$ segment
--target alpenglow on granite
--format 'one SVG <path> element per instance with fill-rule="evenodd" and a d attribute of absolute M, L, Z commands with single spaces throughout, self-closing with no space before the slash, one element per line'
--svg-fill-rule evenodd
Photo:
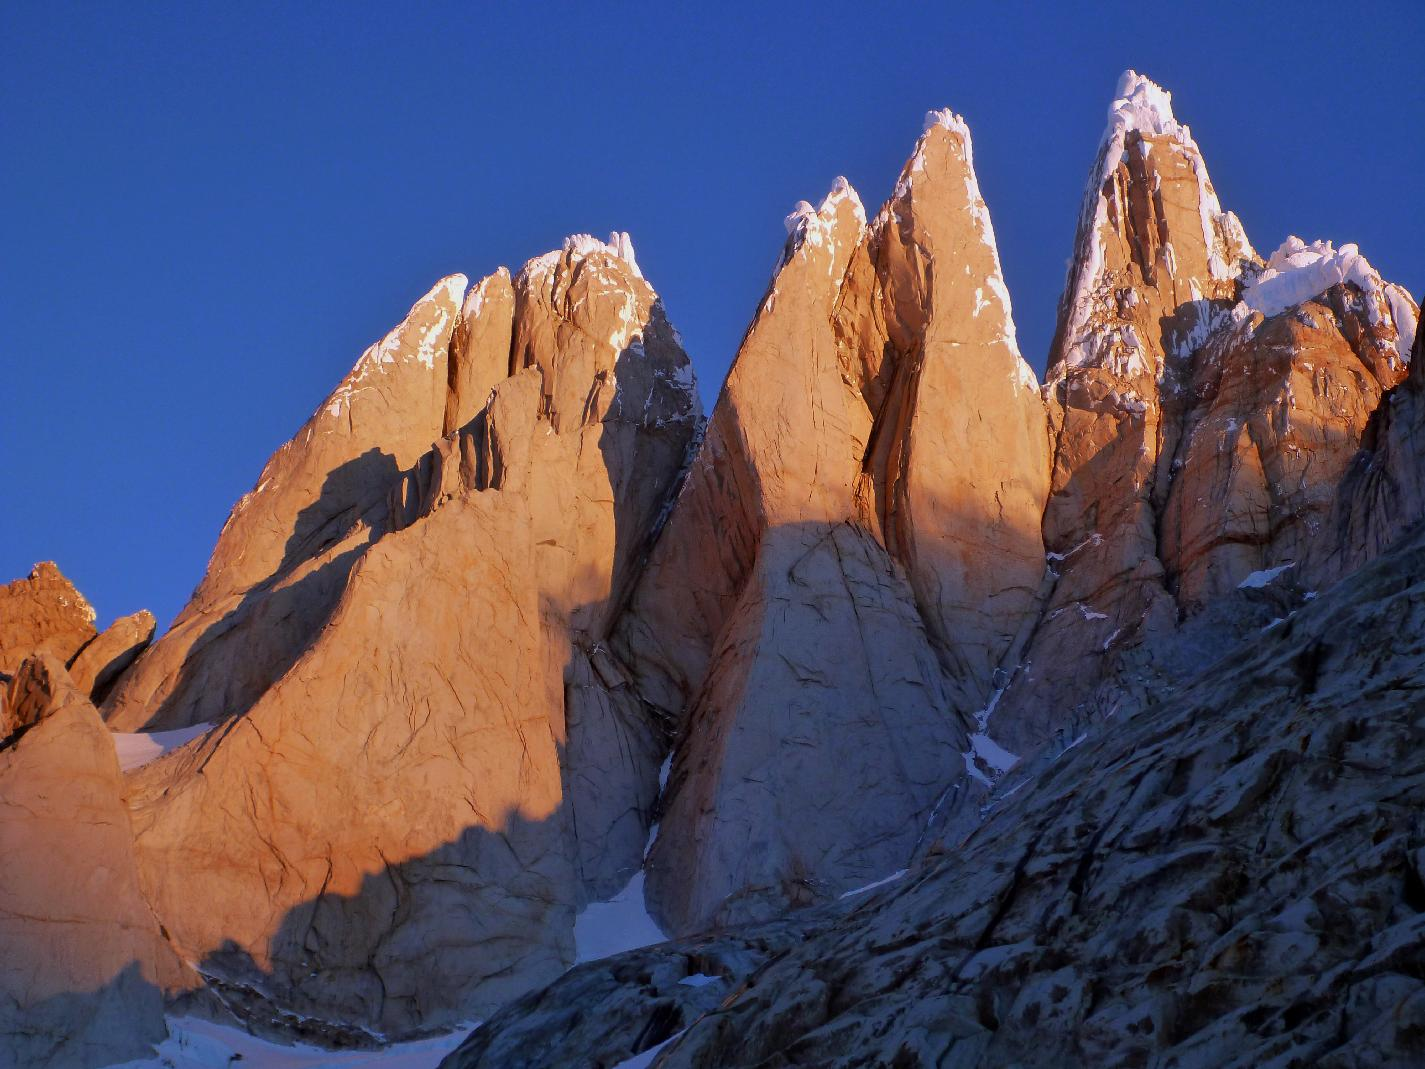
<path fill-rule="evenodd" d="M 516 270 L 440 279 L 354 366 L 234 505 L 191 600 L 162 635 L 141 610 L 107 626 L 52 562 L 0 589 L 0 1065 L 185 1067 L 193 1038 L 238 1034 L 367 1054 L 444 1033 L 452 1069 L 564 1066 L 1369 1067 L 1425 1065 L 1425 784 L 1415 693 L 1425 685 L 1418 616 L 1425 610 L 1425 340 L 1417 304 L 1351 244 L 1286 235 L 1271 253 L 1219 199 L 1200 148 L 1166 90 L 1131 70 L 1119 82 L 1085 192 L 1043 385 L 1022 351 L 967 120 L 932 110 L 887 200 L 871 215 L 846 180 L 788 214 L 781 254 L 706 420 L 689 359 L 626 234 L 574 236 Z"/>

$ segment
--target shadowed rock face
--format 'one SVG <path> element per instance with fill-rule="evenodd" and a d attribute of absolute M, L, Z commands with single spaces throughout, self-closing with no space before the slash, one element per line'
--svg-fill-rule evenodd
<path fill-rule="evenodd" d="M 1305 570 L 1322 585 L 1336 580 L 1383 553 L 1425 513 L 1425 318 L 1418 325 L 1406 378 L 1385 394 L 1372 416 L 1363 435 L 1363 447 L 1342 482 L 1330 522 L 1310 551 Z"/>
<path fill-rule="evenodd" d="M 140 1057 L 165 1036 L 163 992 L 197 984 L 160 935 L 159 925 L 141 895 L 120 771 L 112 742 L 97 713 L 55 656 L 40 654 L 24 662 L 9 686 L 9 704 L 19 728 L 0 738 L 0 1008 L 0 1064 L 51 1069 L 84 1069 Z"/>
<path fill-rule="evenodd" d="M 452 1067 L 571 1065 L 594 1049 L 610 1064 L 676 1036 L 650 1064 L 660 1069 L 767 1065 L 1032 1067 L 1309 1065 L 1326 1067 L 1413 1066 L 1425 1059 L 1425 984 L 1421 978 L 1425 867 L 1419 815 L 1425 805 L 1425 764 L 1417 695 L 1425 678 L 1425 539 L 1418 533 L 1404 545 L 1214 664 L 1120 715 L 992 807 L 984 823 L 957 849 L 933 854 L 905 876 L 847 910 L 798 912 L 776 926 L 675 943 L 585 966 L 491 1021 L 443 1064 Z M 717 1002 L 695 1001 L 680 980 L 695 972 L 716 975 Z M 565 1016 L 575 994 L 599 1012 L 571 1021 Z"/>
<path fill-rule="evenodd" d="M 676 932 L 758 918 L 817 901 L 904 866 L 946 794 L 967 782 L 968 714 L 988 699 L 994 671 L 1034 608 L 1043 570 L 1039 523 L 1048 475 L 1047 425 L 1033 375 L 1020 357 L 987 211 L 976 184 L 968 132 L 957 116 L 934 112 L 890 202 L 868 226 L 856 193 L 841 180 L 817 210 L 803 203 L 790 218 L 787 249 L 722 391 L 698 456 L 618 634 L 619 652 L 634 669 L 640 692 L 681 726 L 660 832 L 650 855 L 649 897 L 656 914 Z"/>
<path fill-rule="evenodd" d="M 302 432 L 270 461 L 258 490 L 239 504 L 185 621 L 211 635 L 186 647 L 167 637 L 146 654 L 111 704 L 114 721 L 154 722 L 138 701 L 139 681 L 178 680 L 167 694 L 192 693 L 183 718 L 210 714 L 209 698 L 183 681 L 225 677 L 257 627 L 284 620 L 255 647 L 275 677 L 205 738 L 131 775 L 137 856 L 145 890 L 181 951 L 234 992 L 244 988 L 291 1012 L 390 1035 L 484 1015 L 509 998 L 558 975 L 573 959 L 573 916 L 590 896 L 615 892 L 639 866 L 666 740 L 640 709 L 606 640 L 682 467 L 700 418 L 690 367 L 653 293 L 632 262 L 601 242 L 579 237 L 520 272 L 486 278 L 464 302 L 444 283 L 362 361 Z M 277 581 L 237 591 L 238 577 L 265 573 L 282 552 Z M 237 524 L 267 547 L 260 565 L 243 547 Z M 404 449 L 424 427 L 437 441 L 420 456 Z M 353 468 L 375 453 L 391 463 Z M 441 437 L 446 421 L 465 418 L 465 424 Z"/>

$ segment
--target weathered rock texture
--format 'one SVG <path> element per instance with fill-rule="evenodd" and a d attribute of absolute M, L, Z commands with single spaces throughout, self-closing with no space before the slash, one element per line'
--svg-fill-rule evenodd
<path fill-rule="evenodd" d="M 42 653 L 24 662 L 10 685 L 10 705 L 20 726 L 12 732 L 0 731 L 0 902 L 0 1065 L 84 1069 L 140 1057 L 165 1036 L 163 993 L 194 982 L 160 935 L 159 926 L 141 895 L 120 771 L 110 736 L 86 695 L 72 684 L 59 658 Z"/>
<path fill-rule="evenodd" d="M 42 562 L 35 565 L 27 578 L 17 579 L 0 588 L 0 675 L 13 676 L 24 659 L 35 653 L 48 653 L 67 663 L 95 636 L 95 611 L 53 562 Z"/>
<path fill-rule="evenodd" d="M 1119 716 L 992 808 L 986 822 L 959 848 L 939 854 L 840 919 L 806 913 L 804 938 L 778 932 L 773 953 L 762 952 L 767 934 L 722 935 L 707 971 L 723 975 L 719 1005 L 702 1011 L 668 995 L 668 975 L 690 970 L 692 946 L 676 944 L 585 967 L 562 983 L 596 999 L 601 1013 L 519 1054 L 506 1036 L 536 1034 L 566 1009 L 535 995 L 478 1033 L 447 1066 L 492 1065 L 483 1052 L 499 1051 L 506 1067 L 581 1063 L 585 1041 L 613 1062 L 689 1026 L 651 1062 L 654 1067 L 783 1065 L 1020 1067 L 1207 1066 L 1408 1067 L 1425 1061 L 1425 862 L 1419 816 L 1425 806 L 1425 761 L 1417 696 L 1425 683 L 1425 535 L 1411 541 L 1189 679 Z M 666 1021 L 661 1038 L 648 1035 L 660 1013 Z"/>
<path fill-rule="evenodd" d="M 502 270 L 461 298 L 463 280 L 446 280 L 364 358 L 300 433 L 270 461 L 257 488 L 234 509 L 204 582 L 172 633 L 146 653 L 111 701 L 112 724 L 171 726 L 210 717 L 225 726 L 131 776 L 137 852 L 144 888 L 181 951 L 231 990 L 244 986 L 289 1011 L 390 1035 L 484 1015 L 512 996 L 556 976 L 573 960 L 572 917 L 590 896 L 616 891 L 639 866 L 666 740 L 637 704 L 607 639 L 681 470 L 700 419 L 690 366 L 624 238 L 610 245 L 580 236 L 511 278 Z"/>
<path fill-rule="evenodd" d="M 705 439 L 618 637 L 644 697 L 681 727 L 659 835 L 650 854 L 649 902 L 665 924 L 677 932 L 772 915 L 864 883 L 906 864 L 944 795 L 965 779 L 971 712 L 985 704 L 996 668 L 1035 607 L 1043 569 L 1039 521 L 1048 473 L 1047 427 L 1034 376 L 1020 356 L 988 214 L 976 184 L 968 130 L 949 112 L 933 114 L 892 198 L 868 227 L 856 193 L 841 180 L 817 210 L 804 203 L 789 217 L 787 249 L 717 403 Z"/>
<path fill-rule="evenodd" d="M 1026 753 L 1083 718 L 1111 712 L 1121 653 L 1167 633 L 1255 573 L 1300 563 L 1318 540 L 1381 396 L 1402 379 L 1418 310 L 1402 290 L 1384 283 L 1352 246 L 1307 245 L 1293 238 L 1263 265 L 1233 214 L 1222 211 L 1191 132 L 1174 118 L 1168 93 L 1131 71 L 1122 80 L 1085 200 L 1046 385 L 1054 436 L 1053 482 L 1042 525 L 1052 571 L 1052 592 L 1010 689 L 995 705 L 990 734 L 1014 753 Z"/>

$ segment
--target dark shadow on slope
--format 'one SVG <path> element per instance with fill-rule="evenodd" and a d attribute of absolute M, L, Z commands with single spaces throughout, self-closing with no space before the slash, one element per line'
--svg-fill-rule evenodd
<path fill-rule="evenodd" d="M 232 599 L 232 607 L 211 624 L 201 615 L 179 620 L 163 639 L 171 641 L 190 628 L 203 630 L 187 651 L 175 685 L 151 713 L 143 729 L 156 730 L 210 721 L 219 722 L 243 715 L 305 652 L 335 607 L 352 568 L 363 551 L 390 529 L 388 498 L 402 475 L 393 457 L 374 448 L 328 473 L 318 498 L 299 513 L 285 547 L 283 561 L 271 576 Z"/>
<path fill-rule="evenodd" d="M 31 1069 L 117 1064 L 150 1055 L 152 1046 L 162 1041 L 166 1034 L 163 1016 L 163 992 L 143 976 L 140 963 L 132 962 L 95 990 L 66 992 L 21 1005 L 8 995 L 0 997 L 0 1064 Z"/>
<path fill-rule="evenodd" d="M 496 1006 L 557 978 L 566 968 L 559 949 L 572 950 L 573 886 L 560 855 L 567 853 L 567 813 L 564 805 L 540 821 L 509 813 L 496 828 L 469 827 L 454 841 L 364 876 L 355 894 L 323 893 L 289 910 L 266 950 L 271 965 L 261 968 L 248 950 L 229 941 L 204 957 L 198 969 L 227 1006 L 257 1034 L 281 1040 L 307 1042 L 335 1048 L 376 1049 L 388 1043 L 440 1032 L 489 1014 Z"/>

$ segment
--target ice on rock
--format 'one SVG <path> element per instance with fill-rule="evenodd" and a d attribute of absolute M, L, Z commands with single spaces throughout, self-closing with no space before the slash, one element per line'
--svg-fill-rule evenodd
<path fill-rule="evenodd" d="M 1272 254 L 1263 270 L 1246 283 L 1241 302 L 1250 310 L 1269 318 L 1319 296 L 1335 285 L 1347 283 L 1355 285 L 1367 298 L 1367 313 L 1371 323 L 1380 323 L 1383 314 L 1390 316 L 1397 333 L 1396 352 L 1406 361 L 1415 332 L 1418 314 L 1408 296 L 1397 286 L 1386 284 L 1353 242 L 1336 249 L 1331 242 L 1319 240 L 1308 244 L 1299 237 L 1291 236 Z"/>
<path fill-rule="evenodd" d="M 1169 134 L 1176 136 L 1186 133 L 1187 128 L 1175 120 L 1171 104 L 1171 93 L 1130 68 L 1121 75 L 1109 113 L 1110 129 L 1124 132 L 1131 130 L 1157 135 Z"/>
<path fill-rule="evenodd" d="M 511 281 L 507 267 L 501 266 L 491 275 L 481 280 L 479 284 L 470 288 L 465 298 L 462 308 L 462 318 L 467 321 L 473 320 L 479 316 L 488 295 L 489 288 L 497 278 L 502 279 L 507 283 Z"/>
<path fill-rule="evenodd" d="M 607 247 L 625 262 L 636 277 L 644 278 L 637 263 L 633 246 L 630 236 L 627 232 L 612 232 Z"/>
<path fill-rule="evenodd" d="M 1065 331 L 1067 367 L 1090 365 L 1111 355 L 1097 344 L 1100 333 L 1092 320 L 1103 296 L 1105 255 L 1102 235 L 1111 224 L 1105 185 L 1128 151 L 1129 135 L 1136 132 L 1142 138 L 1170 138 L 1172 151 L 1180 153 L 1191 164 L 1197 185 L 1197 203 L 1210 279 L 1221 283 L 1239 277 L 1243 260 L 1252 260 L 1256 255 L 1237 216 L 1222 209 L 1202 156 L 1187 124 L 1179 122 L 1173 113 L 1171 93 L 1131 69 L 1121 75 L 1100 148 L 1099 163 L 1086 190 L 1079 225 L 1079 253 L 1070 266 L 1071 303 Z M 1163 247 L 1168 273 L 1177 273 L 1176 254 L 1169 243 Z M 1139 153 L 1145 160 L 1151 156 L 1151 145 L 1139 140 Z"/>
<path fill-rule="evenodd" d="M 343 381 L 321 406 L 331 418 L 339 418 L 345 408 L 349 408 L 352 398 L 371 387 L 362 385 L 374 373 L 385 374 L 387 365 L 395 365 L 398 355 L 409 340 L 407 336 L 415 327 L 408 321 L 421 306 L 445 296 L 446 302 L 458 308 L 462 306 L 469 281 L 464 274 L 453 274 L 442 279 L 413 307 L 407 318 L 364 352 Z M 428 370 L 433 370 L 439 348 L 436 343 L 446 337 L 445 330 L 449 322 L 449 313 L 442 308 L 437 320 L 420 328 L 414 351 L 408 355 Z"/>
<path fill-rule="evenodd" d="M 830 247 L 833 240 L 833 232 L 840 205 L 849 202 L 860 229 L 864 229 L 866 222 L 865 209 L 858 194 L 845 177 L 838 176 L 820 206 L 815 209 L 807 200 L 799 201 L 783 222 L 789 238 L 773 274 L 780 272 L 803 247 Z M 828 264 L 829 272 L 834 266 L 834 256 Z"/>
<path fill-rule="evenodd" d="M 528 261 L 522 270 L 521 275 L 530 276 L 552 270 L 565 254 L 580 258 L 603 254 L 610 255 L 622 260 L 632 275 L 640 279 L 644 278 L 637 263 L 631 239 L 627 232 L 612 232 L 607 243 L 591 234 L 581 233 L 566 236 L 561 249 L 549 252 Z"/>

